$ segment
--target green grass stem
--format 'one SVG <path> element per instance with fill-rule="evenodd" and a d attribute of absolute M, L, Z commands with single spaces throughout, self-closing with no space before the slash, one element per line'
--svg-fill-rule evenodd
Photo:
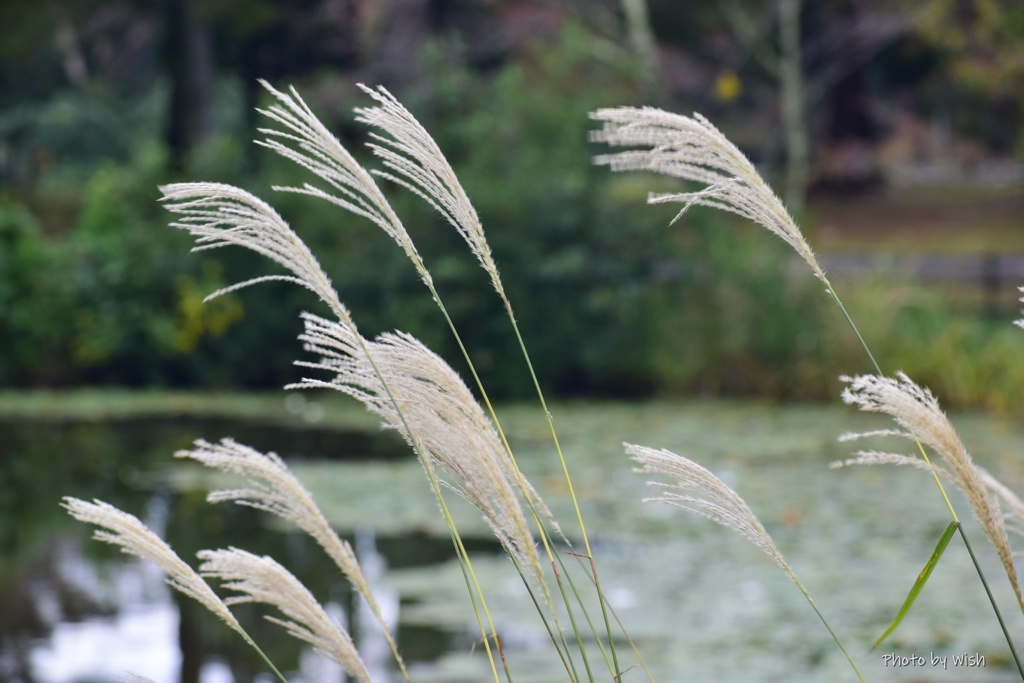
<path fill-rule="evenodd" d="M 1008 645 L 1018 671 L 1021 677 L 1024 681 L 1024 667 L 1018 654 L 994 597 L 966 534 L 963 529 L 963 525 L 958 523 L 957 527 L 961 537 L 969 553 L 1000 626 Z"/>
<path fill-rule="evenodd" d="M 893 620 L 880 637 L 876 639 L 872 645 L 872 649 L 877 648 L 900 624 L 920 594 L 946 549 L 953 535 L 960 526 L 960 522 L 952 521 L 947 527 L 937 543 L 935 549 L 916 579 L 907 596 Z"/>
<path fill-rule="evenodd" d="M 517 483 L 530 510 L 546 553 L 553 568 L 557 554 L 552 550 L 549 537 L 534 503 L 523 475 L 492 404 L 481 380 L 454 323 L 430 279 L 424 278 L 432 297 L 444 317 L 465 360 L 487 410 L 511 463 Z M 568 654 L 568 647 L 551 598 L 545 585 L 545 599 L 566 652 L 564 654 L 542 614 L 541 616 L 568 673 L 574 682 L 578 677 L 572 658 Z M 575 631 L 575 624 L 572 613 L 572 606 L 565 593 L 559 573 L 555 570 L 555 577 L 564 603 Z M 579 632 L 576 632 L 577 639 L 585 665 L 589 669 Z M 530 584 L 516 562 L 515 566 L 526 584 Z"/>
<path fill-rule="evenodd" d="M 790 578 L 796 585 L 819 618 L 835 642 L 846 658 L 858 677 L 861 683 L 865 683 L 865 680 L 856 664 L 816 604 L 808 591 L 800 581 L 792 570 L 786 564 L 785 569 Z"/>
<path fill-rule="evenodd" d="M 275 676 L 283 683 L 289 683 L 288 681 L 272 661 L 247 633 L 243 629 L 240 634 L 245 642 L 253 648 Z"/>
<path fill-rule="evenodd" d="M 467 365 L 511 462 L 517 481 L 536 523 L 541 540 L 552 566 L 558 587 L 577 641 L 577 645 L 590 680 L 594 680 L 589 661 L 569 598 L 562 582 L 562 573 L 571 581 L 558 554 L 551 549 L 548 535 L 529 493 L 528 488 L 500 422 L 487 393 L 457 329 L 430 278 L 424 278 L 432 297 L 444 316 Z M 618 676 L 620 671 L 605 599 L 600 584 L 585 527 L 566 462 L 558 441 L 552 418 L 510 304 L 503 290 L 499 288 L 499 292 L 513 327 L 522 353 L 526 362 L 543 411 L 546 417 L 581 530 L 596 589 L 598 594 L 613 662 L 608 663 L 613 676 Z M 577 590 L 573 584 L 572 590 L 581 608 L 592 633 L 597 634 Z M 556 557 L 564 571 L 560 573 L 555 565 Z M 553 614 L 557 623 L 557 616 L 550 602 L 550 597 L 546 596 Z M 597 640 L 603 655 L 605 650 L 597 637 Z M 574 675 L 576 669 L 573 665 L 570 675 Z"/>
<path fill-rule="evenodd" d="M 510 303 L 501 293 L 518 342 L 525 361 L 527 365 L 543 411 L 545 415 L 566 483 L 568 488 L 580 529 L 587 557 L 590 562 L 595 588 L 601 607 L 605 628 L 608 635 L 609 646 L 612 656 L 615 675 L 619 675 L 620 669 L 612 632 L 608 615 L 608 610 L 605 597 L 602 590 L 599 577 L 583 519 L 565 459 L 559 443 L 551 412 L 548 408 L 545 398 L 524 341 L 522 337 Z"/>

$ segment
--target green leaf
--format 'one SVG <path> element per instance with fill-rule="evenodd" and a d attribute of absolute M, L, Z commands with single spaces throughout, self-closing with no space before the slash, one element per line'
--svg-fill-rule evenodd
<path fill-rule="evenodd" d="M 872 648 L 875 648 L 898 627 L 921 592 L 953 536 L 959 526 L 959 521 L 952 521 L 946 528 L 939 540 L 931 556 L 920 573 L 903 604 L 892 622 L 886 630 L 873 644 Z"/>

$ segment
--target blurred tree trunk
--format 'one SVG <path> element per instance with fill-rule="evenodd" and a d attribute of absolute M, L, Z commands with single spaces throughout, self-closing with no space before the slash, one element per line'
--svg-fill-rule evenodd
<path fill-rule="evenodd" d="M 203 660 L 202 652 L 203 646 L 198 624 L 195 615 L 195 605 L 191 604 L 176 591 L 172 593 L 179 613 L 178 643 L 181 655 L 179 683 L 199 683 L 200 679 Z"/>
<path fill-rule="evenodd" d="M 657 44 L 650 24 L 647 0 L 622 0 L 622 5 L 627 25 L 629 37 L 633 49 L 642 61 L 644 68 L 643 78 L 649 83 L 653 83 L 656 77 L 657 67 Z"/>
<path fill-rule="evenodd" d="M 801 0 L 779 0 L 771 5 L 770 13 L 777 14 L 777 34 L 768 10 L 754 16 L 744 4 L 735 0 L 722 0 L 721 8 L 740 44 L 738 50 L 746 58 L 752 58 L 779 82 L 779 105 L 782 134 L 779 139 L 785 148 L 786 200 L 791 210 L 798 212 L 804 201 L 811 175 L 810 112 L 820 109 L 823 102 L 836 100 L 838 85 L 851 88 L 850 95 L 863 92 L 854 90 L 860 81 L 857 74 L 871 58 L 899 37 L 913 29 L 912 17 L 895 3 L 891 7 L 883 3 L 854 3 L 851 11 L 834 16 L 816 17 L 809 11 L 803 18 L 813 22 L 803 31 L 801 13 L 803 6 L 819 11 L 829 3 L 805 3 Z M 844 116 L 868 114 L 859 103 L 857 110 L 841 107 L 835 112 Z M 863 130 L 867 124 L 862 121 L 857 125 Z"/>
<path fill-rule="evenodd" d="M 213 120 L 212 114 L 214 75 L 211 34 L 200 13 L 201 0 L 165 0 L 166 51 L 165 56 L 171 91 L 166 137 L 170 155 L 169 163 L 173 170 L 180 171 L 185 167 L 191 151 L 212 132 Z"/>
<path fill-rule="evenodd" d="M 376 35 L 370 47 L 369 83 L 385 84 L 393 89 L 414 83 L 420 71 L 420 52 L 431 33 L 431 20 L 432 0 L 380 0 L 381 9 L 375 18 L 374 25 L 366 27 L 368 35 Z"/>
<path fill-rule="evenodd" d="M 73 20 L 62 5 L 55 5 L 51 13 L 54 21 L 56 45 L 61 55 L 61 60 L 65 75 L 70 83 L 76 87 L 82 87 L 89 78 L 89 70 L 81 46 L 77 30 Z"/>
<path fill-rule="evenodd" d="M 780 44 L 779 67 L 781 110 L 785 132 L 786 156 L 786 200 L 790 211 L 797 213 L 801 210 L 804 202 L 808 178 L 809 155 L 808 150 L 808 136 L 804 114 L 805 102 L 800 30 L 800 0 L 781 0 L 779 6 L 779 30 Z"/>

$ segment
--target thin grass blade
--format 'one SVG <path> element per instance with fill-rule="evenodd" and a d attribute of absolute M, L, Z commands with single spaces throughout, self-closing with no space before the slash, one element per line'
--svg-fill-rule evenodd
<path fill-rule="evenodd" d="M 883 634 L 872 644 L 873 650 L 898 627 L 920 594 L 959 526 L 959 522 L 954 521 L 949 523 L 939 540 L 931 556 L 922 570 L 892 622 Z"/>

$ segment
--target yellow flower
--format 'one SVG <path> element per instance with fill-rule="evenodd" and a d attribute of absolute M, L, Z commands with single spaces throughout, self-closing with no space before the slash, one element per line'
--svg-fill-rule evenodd
<path fill-rule="evenodd" d="M 719 102 L 726 103 L 732 102 L 739 97 L 742 91 L 742 85 L 740 80 L 734 71 L 728 70 L 719 74 L 715 83 L 715 94 L 716 98 Z"/>

